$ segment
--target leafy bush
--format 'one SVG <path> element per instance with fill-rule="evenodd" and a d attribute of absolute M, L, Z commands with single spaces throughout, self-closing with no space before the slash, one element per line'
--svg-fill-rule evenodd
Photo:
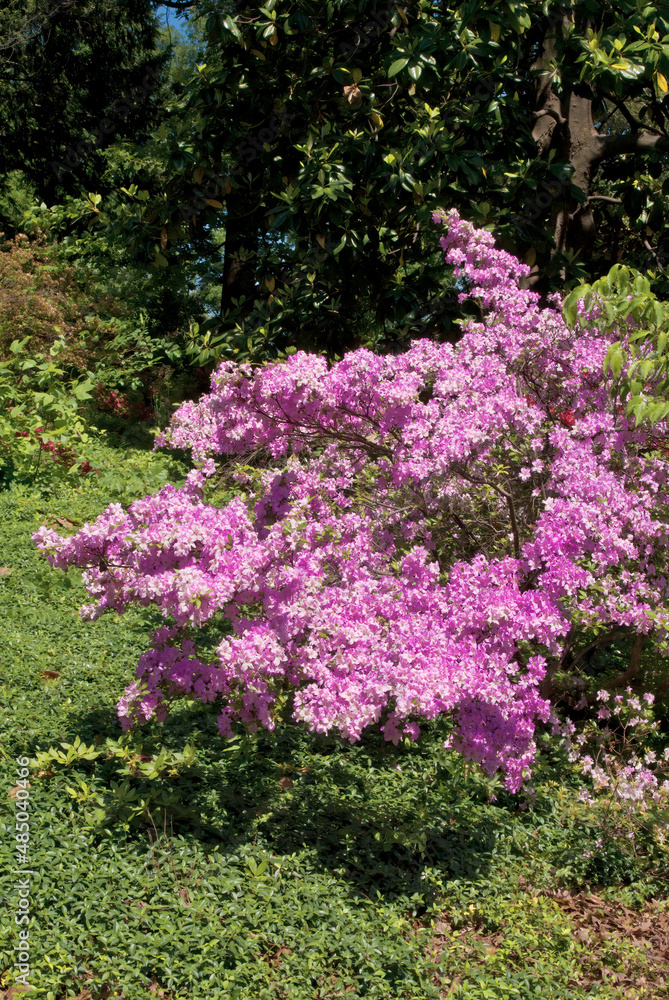
<path fill-rule="evenodd" d="M 113 413 L 125 422 L 151 419 L 157 402 L 173 379 L 171 370 L 191 368 L 177 335 L 159 335 L 150 329 L 149 314 L 135 304 L 129 309 L 117 288 L 108 289 L 92 266 L 86 267 L 68 254 L 65 243 L 47 243 L 42 233 L 32 238 L 22 234 L 0 245 L 0 362 L 12 363 L 19 342 L 26 361 L 42 359 L 58 353 L 60 372 L 50 369 L 51 383 L 56 375 L 63 384 L 90 379 L 96 388 L 92 398 L 101 413 Z"/>
<path fill-rule="evenodd" d="M 67 341 L 71 351 L 88 323 L 85 315 L 91 310 L 74 280 L 72 269 L 60 265 L 53 250 L 38 240 L 30 240 L 24 233 L 0 246 L 0 357 L 6 358 L 11 342 L 30 336 L 36 350 L 47 351 L 60 336 Z"/>
<path fill-rule="evenodd" d="M 167 488 L 123 510 L 116 504 L 68 540 L 45 526 L 34 537 L 56 567 L 80 566 L 92 601 L 83 611 L 89 617 L 135 605 L 155 605 L 172 623 L 156 632 L 154 647 L 139 659 L 138 678 L 118 705 L 123 725 L 166 718 L 170 698 L 183 695 L 220 704 L 220 731 L 231 735 L 231 723 L 272 728 L 286 710 L 318 732 L 336 730 L 353 742 L 374 722 L 392 742 L 419 735 L 418 719 L 452 715 L 452 744 L 491 773 L 502 768 L 508 788 L 518 790 L 534 761 L 534 722 L 548 718 L 551 677 L 583 647 L 610 634 L 647 635 L 662 656 L 667 617 L 665 483 L 667 463 L 658 443 L 664 428 L 637 430 L 619 409 L 602 368 L 613 336 L 592 322 L 575 341 L 569 334 L 556 301 L 542 310 L 537 294 L 518 288 L 530 269 L 494 246 L 493 237 L 450 214 L 443 244 L 468 297 L 478 302 L 483 320 L 467 322 L 458 346 L 419 341 L 397 358 L 355 351 L 330 368 L 323 358 L 302 354 L 260 369 L 223 363 L 206 398 L 180 407 L 162 441 L 189 449 L 203 468 L 190 474 L 183 489 Z M 226 455 L 237 496 L 215 498 L 221 484 L 213 455 Z M 210 637 L 219 633 L 212 663 Z"/>
<path fill-rule="evenodd" d="M 564 310 L 568 323 L 578 331 L 595 316 L 600 330 L 610 332 L 613 340 L 603 364 L 612 377 L 612 391 L 625 406 L 627 415 L 634 417 L 636 423 L 664 421 L 669 413 L 668 395 L 669 391 L 669 312 L 666 303 L 660 301 L 652 290 L 649 278 L 633 269 L 617 264 L 604 276 L 590 285 L 583 282 L 565 299 Z"/>
<path fill-rule="evenodd" d="M 63 338 L 55 342 L 46 358 L 43 354 L 28 355 L 25 349 L 29 337 L 20 341 L 13 341 L 9 349 L 9 359 L 0 364 L 0 486 L 6 486 L 13 482 L 47 482 L 65 475 L 86 475 L 93 469 L 86 451 L 96 430 L 88 425 L 80 412 L 82 404 L 91 399 L 89 379 L 72 379 L 58 357 L 66 348 Z"/>

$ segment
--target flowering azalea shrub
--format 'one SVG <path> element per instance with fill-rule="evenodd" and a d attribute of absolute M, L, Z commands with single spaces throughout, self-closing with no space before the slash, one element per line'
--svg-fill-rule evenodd
<path fill-rule="evenodd" d="M 577 762 L 581 772 L 590 779 L 594 796 L 606 792 L 612 802 L 624 807 L 627 817 L 631 819 L 638 808 L 645 810 L 648 796 L 655 803 L 666 802 L 669 787 L 664 780 L 669 763 L 669 748 L 665 749 L 659 761 L 656 751 L 645 747 L 648 737 L 659 730 L 659 723 L 653 720 L 651 709 L 655 696 L 648 691 L 640 699 L 629 686 L 623 694 L 612 695 L 607 690 L 599 690 L 597 697 L 600 706 L 597 713 L 598 722 L 590 720 L 579 734 L 570 719 L 557 728 L 563 736 L 570 761 Z M 582 801 L 593 802 L 593 795 L 584 788 L 580 794 Z"/>
<path fill-rule="evenodd" d="M 648 835 L 666 851 L 669 811 L 669 747 L 662 746 L 659 722 L 653 718 L 654 695 L 649 691 L 640 696 L 628 686 L 623 692 L 614 694 L 604 688 L 596 693 L 597 712 L 578 728 L 570 718 L 561 723 L 556 717 L 552 718 L 554 735 L 562 738 L 562 747 L 584 780 L 577 797 L 572 797 L 568 808 L 590 827 L 595 819 L 602 834 L 595 846 L 600 848 L 607 843 L 626 846 L 634 853 L 645 849 Z"/>
<path fill-rule="evenodd" d="M 336 730 L 354 742 L 368 725 L 379 724 L 387 740 L 418 736 L 420 721 L 447 714 L 453 721 L 452 745 L 489 772 L 502 770 L 507 788 L 517 791 L 532 767 L 535 723 L 548 720 L 547 681 L 579 636 L 608 627 L 662 641 L 667 624 L 666 527 L 667 461 L 659 449 L 666 427 L 634 428 L 612 396 L 603 365 L 613 335 L 599 334 L 595 319 L 575 338 L 564 323 L 557 298 L 541 309 L 536 293 L 518 287 L 529 268 L 494 246 L 493 237 L 449 213 L 442 244 L 467 297 L 478 303 L 481 319 L 465 323 L 458 345 L 417 341 L 401 356 L 380 356 L 359 349 L 332 366 L 322 357 L 301 353 L 261 368 L 224 362 L 213 376 L 210 394 L 181 406 L 158 444 L 190 449 L 197 467 L 181 489 L 170 486 L 123 509 L 117 504 L 68 539 L 43 526 L 34 537 L 56 567 L 80 566 L 92 603 L 81 612 L 90 618 L 134 604 L 157 606 L 166 618 L 118 707 L 123 727 L 166 717 L 170 699 L 180 695 L 220 704 L 220 732 L 230 734 L 235 723 L 272 728 L 284 709 L 316 731 Z M 203 640 L 222 616 L 231 624 L 214 651 Z M 222 474 L 234 478 L 236 495 L 219 506 L 216 499 Z"/>

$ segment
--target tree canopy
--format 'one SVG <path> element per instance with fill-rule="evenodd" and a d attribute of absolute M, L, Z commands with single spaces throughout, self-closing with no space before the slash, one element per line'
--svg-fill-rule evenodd
<path fill-rule="evenodd" d="M 375 0 L 268 0 L 264 6 L 220 0 L 167 4 L 187 13 L 196 42 L 178 45 L 164 85 L 132 114 L 145 116 L 142 128 L 132 119 L 92 153 L 91 118 L 74 145 L 66 135 L 79 106 L 93 107 L 101 78 L 66 77 L 74 98 L 59 115 L 51 105 L 31 126 L 31 146 L 44 151 L 28 162 L 37 187 L 55 151 L 79 161 L 61 175 L 71 195 L 83 196 L 73 208 L 33 211 L 34 224 L 71 237 L 86 234 L 76 253 L 138 269 L 176 291 L 161 300 L 158 323 L 171 314 L 182 329 L 189 324 L 202 361 L 218 353 L 237 358 L 274 356 L 285 348 L 306 347 L 334 354 L 361 344 L 396 352 L 417 336 L 454 338 L 455 289 L 442 270 L 428 219 L 433 209 L 456 207 L 470 220 L 494 229 L 504 246 L 532 267 L 527 282 L 544 293 L 598 277 L 618 261 L 655 274 L 659 292 L 668 292 L 665 208 L 669 56 L 669 23 L 664 5 L 597 2 L 448 3 L 419 0 L 399 6 Z M 115 24 L 116 46 L 104 55 L 114 81 L 141 79 L 154 40 L 151 4 L 138 0 Z M 122 25 L 135 32 L 127 61 L 121 54 Z M 91 40 L 83 45 L 87 67 L 98 51 Z M 59 122 L 44 147 L 47 114 Z M 98 18 L 111 16 L 106 5 L 90 3 Z M 40 29 L 51 46 L 62 37 Z"/>
<path fill-rule="evenodd" d="M 11 2 L 0 13 L 0 175 L 7 181 L 12 172 L 19 172 L 24 184 L 49 205 L 64 195 L 99 189 L 104 149 L 114 142 L 139 136 L 149 123 L 156 123 L 156 99 L 167 53 L 158 48 L 159 26 L 151 0 L 128 0 L 122 4 L 101 0 L 34 0 L 30 4 Z"/>

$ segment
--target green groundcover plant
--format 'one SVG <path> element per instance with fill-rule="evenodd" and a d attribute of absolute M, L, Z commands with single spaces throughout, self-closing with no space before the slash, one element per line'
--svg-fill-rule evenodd
<path fill-rule="evenodd" d="M 32 900 L 30 982 L 39 1000 L 156 1000 L 288 1000 L 465 998 L 572 1000 L 655 1000 L 665 994 L 666 965 L 651 946 L 663 929 L 667 853 L 652 829 L 652 798 L 645 814 L 634 808 L 621 836 L 606 799 L 548 731 L 537 734 L 539 754 L 528 794 L 515 797 L 443 745 L 450 729 L 445 720 L 422 723 L 422 738 L 391 743 L 370 728 L 355 745 L 291 722 L 229 741 L 217 731 L 218 706 L 187 697 L 173 704 L 168 720 L 122 734 L 113 706 L 160 616 L 154 608 L 131 607 L 123 616 L 107 615 L 94 623 L 82 620 L 76 610 L 86 598 L 78 570 L 52 571 L 31 544 L 29 535 L 44 521 L 72 533 L 112 501 L 127 504 L 165 483 L 181 483 L 186 472 L 168 454 L 98 445 L 94 460 L 101 476 L 56 480 L 47 494 L 42 485 L 15 485 L 0 494 L 0 776 L 0 992 L 14 985 L 16 859 L 13 850 L 17 756 L 30 760 Z M 635 744 L 629 738 L 648 726 L 628 731 L 627 752 L 663 754 L 664 735 L 646 731 Z M 580 925 L 580 900 L 593 911 L 592 924 Z M 590 737 L 582 752 L 597 755 Z"/>

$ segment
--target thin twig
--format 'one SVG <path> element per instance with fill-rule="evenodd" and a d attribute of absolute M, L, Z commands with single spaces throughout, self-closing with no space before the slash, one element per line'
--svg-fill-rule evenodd
<path fill-rule="evenodd" d="M 591 651 L 601 645 L 605 645 L 611 643 L 617 638 L 626 637 L 633 633 L 631 629 L 616 629 L 601 636 L 582 649 L 570 664 L 570 670 Z"/>
<path fill-rule="evenodd" d="M 587 202 L 595 201 L 596 200 L 611 203 L 618 204 L 622 204 L 622 199 L 604 195 L 595 194 L 588 197 Z"/>

